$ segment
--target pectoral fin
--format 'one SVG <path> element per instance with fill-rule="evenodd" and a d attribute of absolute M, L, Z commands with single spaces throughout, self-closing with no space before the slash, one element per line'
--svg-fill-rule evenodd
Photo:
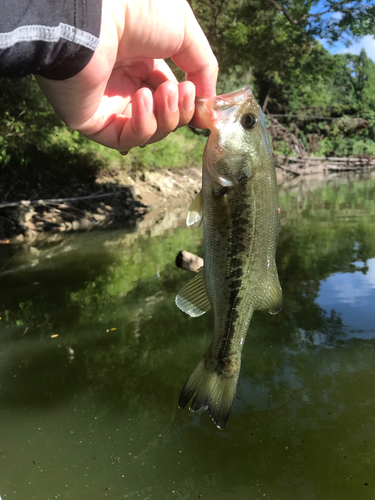
<path fill-rule="evenodd" d="M 176 297 L 175 302 L 178 307 L 184 312 L 193 317 L 197 317 L 202 315 L 210 309 L 211 305 L 207 293 L 203 275 L 203 266 L 198 272 L 180 291 Z"/>
<path fill-rule="evenodd" d="M 186 221 L 186 223 L 188 227 L 192 225 L 202 219 L 203 215 L 203 195 L 201 190 L 195 197 L 191 203 L 189 209 Z"/>
<path fill-rule="evenodd" d="M 266 293 L 260 306 L 258 309 L 264 311 L 268 312 L 271 314 L 277 314 L 282 308 L 282 292 L 278 276 L 276 272 L 270 285 L 266 291 Z"/>

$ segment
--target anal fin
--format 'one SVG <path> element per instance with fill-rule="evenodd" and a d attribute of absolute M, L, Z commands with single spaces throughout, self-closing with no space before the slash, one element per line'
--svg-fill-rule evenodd
<path fill-rule="evenodd" d="M 175 302 L 178 307 L 184 312 L 193 317 L 199 317 L 209 310 L 211 306 L 207 293 L 203 273 L 203 266 L 198 272 L 180 291 L 176 297 Z"/>

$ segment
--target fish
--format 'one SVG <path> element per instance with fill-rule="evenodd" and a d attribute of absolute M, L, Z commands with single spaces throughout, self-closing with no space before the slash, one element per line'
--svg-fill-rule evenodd
<path fill-rule="evenodd" d="M 218 429 L 224 429 L 231 414 L 240 370 L 242 350 L 253 313 L 257 309 L 274 315 L 282 309 L 282 293 L 275 260 L 277 243 L 280 227 L 280 213 L 277 182 L 274 162 L 261 108 L 255 99 L 250 86 L 246 85 L 238 90 L 207 99 L 196 100 L 196 110 L 210 132 L 203 155 L 202 188 L 190 205 L 186 222 L 188 226 L 203 221 L 204 245 L 204 265 L 192 279 L 180 290 L 175 301 L 179 308 L 192 317 L 198 317 L 212 308 L 214 319 L 213 337 L 210 344 L 184 385 L 179 398 L 178 406 L 182 409 L 191 401 L 190 412 L 205 408 Z"/>

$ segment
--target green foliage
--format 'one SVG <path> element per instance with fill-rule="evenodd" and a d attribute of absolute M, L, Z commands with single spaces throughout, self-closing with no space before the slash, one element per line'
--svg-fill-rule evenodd
<path fill-rule="evenodd" d="M 136 148 L 128 155 L 122 159 L 122 167 L 132 170 L 141 170 L 159 168 L 175 168 L 182 167 L 201 166 L 203 151 L 206 139 L 203 135 L 194 134 L 190 128 L 184 127 L 171 134 L 162 141 L 149 145 L 145 148 Z"/>
<path fill-rule="evenodd" d="M 326 0 L 324 9 L 329 8 L 331 12 L 339 14 L 331 17 L 328 19 L 321 18 L 316 21 L 311 33 L 334 42 L 347 35 L 357 38 L 368 34 L 373 35 L 375 31 L 375 7 L 370 0 L 361 1 L 357 0 L 348 2 L 344 1 L 338 2 L 334 0 Z"/>
<path fill-rule="evenodd" d="M 184 276 L 181 276 L 181 272 L 175 265 L 176 249 L 189 248 L 189 251 L 202 255 L 202 230 L 189 231 L 185 226 L 181 229 L 175 229 L 172 234 L 152 237 L 129 234 L 119 242 L 114 242 L 110 251 L 112 262 L 108 272 L 101 274 L 89 281 L 87 285 L 70 295 L 70 300 L 74 303 L 78 304 L 81 310 L 82 323 L 89 319 L 95 310 L 101 309 L 103 321 L 109 321 L 114 316 L 112 311 L 108 317 L 106 310 L 108 304 L 117 296 L 125 297 L 129 293 L 138 294 L 139 284 L 142 283 L 142 294 L 149 295 L 156 294 L 160 288 L 161 281 L 156 276 L 163 270 L 161 279 L 165 285 L 168 280 L 180 276 L 183 283 Z M 143 258 L 147 253 L 147 259 Z"/>
<path fill-rule="evenodd" d="M 14 80 L 0 79 L 0 158 L 1 164 L 5 165 L 11 162 L 13 157 L 17 163 L 24 163 L 28 161 L 24 153 L 31 146 L 38 145 L 42 148 L 46 140 L 46 136 L 52 133 L 59 125 L 58 120 L 47 103 L 42 97 L 38 86 L 29 78 Z"/>
<path fill-rule="evenodd" d="M 12 199 L 13 193 L 17 200 L 20 194 L 28 196 L 32 193 L 43 193 L 43 186 L 53 185 L 62 186 L 76 182 L 89 182 L 93 180 L 97 171 L 104 166 L 103 161 L 98 157 L 89 141 L 77 132 L 69 131 L 57 117 L 32 77 L 28 77 L 21 79 L 0 79 L 0 173 L 2 180 L 0 191 L 1 199 Z"/>
<path fill-rule="evenodd" d="M 201 164 L 205 138 L 195 134 L 188 128 L 180 129 L 162 141 L 144 149 L 136 148 L 126 157 L 121 157 L 117 151 L 106 148 L 89 140 L 77 132 L 69 130 L 57 117 L 40 90 L 32 76 L 17 80 L 0 79 L 0 173 L 2 180 L 0 191 L 1 198 L 11 199 L 13 192 L 16 197 L 20 191 L 28 196 L 42 192 L 42 186 L 52 185 L 63 186 L 67 184 L 92 182 L 100 169 L 121 168 L 131 170 L 150 169 L 162 167 L 197 166 Z"/>
<path fill-rule="evenodd" d="M 374 122 L 375 102 L 375 63 L 362 51 L 360 55 L 331 55 L 316 40 L 316 36 L 325 37 L 331 41 L 344 40 L 347 35 L 358 37 L 375 32 L 375 7 L 368 2 L 355 1 L 351 2 L 327 0 L 322 4 L 314 0 L 289 0 L 279 3 L 274 0 L 213 0 L 209 2 L 190 0 L 191 5 L 212 46 L 220 65 L 218 93 L 228 92 L 250 82 L 258 101 L 270 113 L 286 115 L 279 121 L 300 139 L 309 153 L 332 155 L 374 154 L 375 126 Z M 140 149 L 136 148 L 124 159 L 116 152 L 91 142 L 76 132 L 69 131 L 53 112 L 32 77 L 16 80 L 0 79 L 0 173 L 7 193 L 21 177 L 36 189 L 45 182 L 63 184 L 68 180 L 86 181 L 94 178 L 99 169 L 122 168 L 131 170 L 200 165 L 205 138 L 186 128 L 178 131 L 159 143 Z M 335 120 L 289 119 L 289 115 L 325 116 Z M 286 153 L 291 149 L 284 137 L 275 146 L 275 152 Z M 354 118 L 363 118 L 363 126 L 359 127 Z M 174 71 L 179 78 L 183 76 L 180 71 Z M 325 11 L 332 15 L 316 15 Z"/>
<path fill-rule="evenodd" d="M 313 71 L 301 64 L 301 70 L 306 69 L 306 76 L 305 80 L 297 74 L 295 82 L 291 79 L 273 79 L 267 107 L 270 113 L 284 114 L 286 116 L 278 118 L 280 122 L 299 138 L 304 145 L 307 152 L 321 156 L 354 156 L 360 154 L 375 155 L 375 123 L 374 119 L 375 103 L 375 63 L 367 57 L 364 50 L 359 56 L 349 54 L 332 56 L 323 47 L 317 46 L 315 50 L 316 64 L 315 78 L 311 78 Z M 281 154 L 289 153 L 282 137 L 274 146 L 275 151 Z M 260 74 L 260 82 L 265 81 Z"/>
<path fill-rule="evenodd" d="M 290 0 L 279 3 L 274 0 L 233 0 L 226 2 L 215 0 L 208 3 L 197 0 L 191 0 L 191 4 L 218 58 L 220 68 L 218 92 L 226 92 L 250 82 L 262 107 L 271 113 L 286 116 L 279 118 L 281 124 L 297 137 L 308 153 L 323 155 L 339 155 L 374 154 L 375 125 L 372 114 L 375 107 L 375 63 L 363 52 L 358 56 L 348 54 L 333 56 L 316 41 L 316 36 L 324 37 L 333 42 L 348 36 L 361 36 L 374 33 L 375 8 L 365 2 L 337 2 L 330 0 L 321 3 L 304 0 Z M 279 137 L 274 145 L 275 153 L 290 154 L 293 148 L 285 137 Z M 308 116 L 322 116 L 328 119 L 317 120 Z M 288 115 L 302 115 L 301 120 Z M 320 16 L 323 11 L 329 15 Z M 363 119 L 359 125 L 358 118 Z"/>

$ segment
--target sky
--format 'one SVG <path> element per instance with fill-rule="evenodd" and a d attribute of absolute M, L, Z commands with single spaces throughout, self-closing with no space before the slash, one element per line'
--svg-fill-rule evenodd
<path fill-rule="evenodd" d="M 346 47 L 344 43 L 338 43 L 332 46 L 329 45 L 325 39 L 319 39 L 320 43 L 333 54 L 344 53 L 350 53 L 358 55 L 363 47 L 366 51 L 367 55 L 375 62 L 375 40 L 374 36 L 368 35 L 357 41 L 353 41 L 352 45 Z M 325 11 L 324 1 L 320 0 L 318 4 L 311 9 L 311 12 L 315 13 Z M 326 14 L 324 18 L 334 17 L 340 16 L 340 14 Z"/>
<path fill-rule="evenodd" d="M 367 55 L 375 62 L 375 40 L 373 36 L 369 35 L 364 37 L 358 41 L 353 42 L 353 44 L 347 47 L 342 43 L 338 43 L 333 46 L 328 45 L 325 40 L 321 40 L 321 42 L 327 50 L 328 49 L 332 54 L 345 53 L 350 53 L 358 55 L 363 47 L 366 51 Z"/>

